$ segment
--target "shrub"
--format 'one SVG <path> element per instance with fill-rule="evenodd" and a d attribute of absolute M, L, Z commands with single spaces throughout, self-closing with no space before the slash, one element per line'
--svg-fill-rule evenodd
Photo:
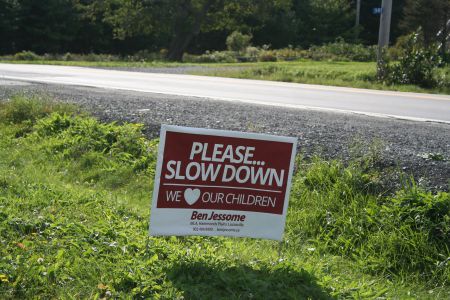
<path fill-rule="evenodd" d="M 344 40 L 340 39 L 335 42 L 327 44 L 320 46 L 312 46 L 309 50 L 309 54 L 311 59 L 318 60 L 337 60 L 344 61 L 342 60 L 353 61 L 376 61 L 376 46 L 366 46 L 359 44 L 354 44 L 346 43 Z"/>
<path fill-rule="evenodd" d="M 88 54 L 80 56 L 83 58 L 79 60 L 92 61 L 119 61 L 120 59 L 120 57 L 116 55 L 106 54 L 100 54 L 90 53 Z"/>
<path fill-rule="evenodd" d="M 387 53 L 389 59 L 395 60 L 399 60 L 404 54 L 407 47 L 410 36 L 408 35 L 404 35 L 397 38 L 396 42 L 393 46 L 388 48 Z"/>
<path fill-rule="evenodd" d="M 257 60 L 261 53 L 261 49 L 260 49 L 257 47 L 250 46 L 246 48 L 242 56 L 238 57 L 239 61 L 252 62 L 258 61 Z"/>
<path fill-rule="evenodd" d="M 213 51 L 215 52 L 206 51 L 204 54 L 197 56 L 196 55 L 184 54 L 183 59 L 184 62 L 203 63 L 229 63 L 236 62 L 237 60 L 235 54 L 231 52 L 227 51 Z"/>
<path fill-rule="evenodd" d="M 73 61 L 74 59 L 73 54 L 72 54 L 68 52 L 66 53 L 62 56 L 62 60 L 67 61 Z"/>
<path fill-rule="evenodd" d="M 152 52 L 148 50 L 141 50 L 135 53 L 133 56 L 129 57 L 129 60 L 136 61 L 148 61 L 163 60 L 167 54 L 167 50 L 162 48 L 160 52 Z"/>
<path fill-rule="evenodd" d="M 367 220 L 374 225 L 374 230 L 368 236 L 363 248 L 368 258 L 365 263 L 367 268 L 397 273 L 404 271 L 428 275 L 443 280 L 449 275 L 450 271 L 447 258 L 449 254 L 448 242 L 450 238 L 450 197 L 448 193 L 443 192 L 435 194 L 427 193 L 419 189 L 412 183 L 402 189 L 393 197 L 389 199 L 381 205 L 373 205 L 366 208 Z"/>
<path fill-rule="evenodd" d="M 21 51 L 23 52 L 19 52 L 14 55 L 14 60 L 21 60 L 30 61 L 39 60 L 40 58 L 41 57 L 31 51 Z"/>
<path fill-rule="evenodd" d="M 277 61 L 277 59 L 276 52 L 274 51 L 268 50 L 263 50 L 259 56 L 259 61 L 264 62 L 270 62 Z"/>
<path fill-rule="evenodd" d="M 72 105 L 59 103 L 39 97 L 30 98 L 20 95 L 16 95 L 12 97 L 11 101 L 0 103 L 1 110 L 0 111 L 0 122 L 19 124 L 19 123 L 26 122 L 33 124 L 36 120 L 51 114 L 52 112 L 71 113 L 75 112 L 76 108 Z"/>
<path fill-rule="evenodd" d="M 62 55 L 59 54 L 46 53 L 42 55 L 41 54 L 40 59 L 45 60 L 61 60 L 64 55 L 60 56 Z"/>
<path fill-rule="evenodd" d="M 358 163 L 345 167 L 342 163 L 334 161 L 328 162 L 315 159 L 310 167 L 300 171 L 294 176 L 293 181 L 288 230 L 291 238 L 299 238 L 304 241 L 311 241 L 319 251 L 335 253 L 355 260 L 365 270 L 381 274 L 419 274 L 420 278 L 434 280 L 438 283 L 444 283 L 450 277 L 449 243 L 450 235 L 450 194 L 443 192 L 433 194 L 422 190 L 415 185 L 413 181 L 406 183 L 396 194 L 389 196 L 382 196 L 370 186 L 377 185 L 377 174 L 364 172 Z"/>
<path fill-rule="evenodd" d="M 47 148 L 51 153 L 60 154 L 66 159 L 75 159 L 81 157 L 85 157 L 85 164 L 90 165 L 92 161 L 96 162 L 97 155 L 106 154 L 112 160 L 130 165 L 137 171 L 147 169 L 153 158 L 151 149 L 153 149 L 155 143 L 150 143 L 142 136 L 142 124 L 129 124 L 117 125 L 113 123 L 106 124 L 98 121 L 96 119 L 83 116 L 70 116 L 56 112 L 44 118 L 38 120 L 34 128 L 34 138 L 39 140 L 44 138 L 48 141 Z"/>
<path fill-rule="evenodd" d="M 249 45 L 250 47 L 250 43 L 252 36 L 250 35 L 242 34 L 242 33 L 238 31 L 234 31 L 227 37 L 226 42 L 226 43 L 228 50 L 238 52 L 245 50 Z"/>
<path fill-rule="evenodd" d="M 301 58 L 308 58 L 307 50 L 295 49 L 291 47 L 287 48 L 269 50 L 269 45 L 264 45 L 261 47 L 247 46 L 244 51 L 237 52 L 233 51 L 216 51 L 212 52 L 208 51 L 201 55 L 184 54 L 183 61 L 188 62 L 207 62 L 230 63 L 239 61 L 240 62 L 257 62 L 255 61 L 270 62 L 280 60 L 293 60 Z"/>
<path fill-rule="evenodd" d="M 385 72 L 381 74 L 380 79 L 389 83 L 390 84 L 411 84 L 420 86 L 426 88 L 432 88 L 443 84 L 437 77 L 436 71 L 441 62 L 441 59 L 438 54 L 438 49 L 436 46 L 432 46 L 425 48 L 420 41 L 420 32 L 411 34 L 406 44 L 403 56 L 400 59 L 399 63 L 392 65 L 387 65 Z"/>
<path fill-rule="evenodd" d="M 305 58 L 308 57 L 308 52 L 305 50 L 294 48 L 291 46 L 287 48 L 278 49 L 274 50 L 278 59 L 281 60 L 289 61 L 301 58 Z"/>

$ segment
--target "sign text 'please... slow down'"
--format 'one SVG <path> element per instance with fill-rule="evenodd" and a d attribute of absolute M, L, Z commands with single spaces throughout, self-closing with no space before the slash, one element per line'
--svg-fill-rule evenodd
<path fill-rule="evenodd" d="M 259 237 L 280 240 L 283 232 L 296 145 L 296 140 L 292 138 L 257 134 L 170 126 L 162 126 L 159 153 L 152 208 L 150 231 L 152 235 L 217 235 Z"/>

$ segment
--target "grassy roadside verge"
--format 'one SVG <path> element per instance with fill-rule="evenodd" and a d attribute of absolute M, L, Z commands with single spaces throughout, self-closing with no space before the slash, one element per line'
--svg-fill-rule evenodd
<path fill-rule="evenodd" d="M 98 67 L 139 68 L 166 67 L 190 66 L 195 65 L 202 65 L 204 64 L 186 63 L 171 62 L 159 61 L 139 62 L 121 61 L 74 61 L 52 60 L 34 60 L 30 61 L 24 60 L 0 60 L 0 63 L 25 64 L 48 65 L 74 66 L 87 67 Z"/>
<path fill-rule="evenodd" d="M 425 89 L 418 86 L 410 85 L 386 85 L 375 80 L 376 76 L 376 62 L 350 62 L 328 61 L 318 61 L 302 60 L 304 61 L 286 62 L 265 62 L 241 64 L 231 64 L 242 67 L 242 69 L 233 68 L 225 69 L 204 69 L 198 71 L 194 70 L 189 73 L 199 75 L 266 80 L 288 82 L 311 84 L 337 86 L 369 89 L 388 90 L 406 92 L 429 93 L 437 93 L 450 94 L 450 90 L 446 88 Z M 446 74 L 446 78 L 450 78 L 450 67 L 440 71 Z"/>
<path fill-rule="evenodd" d="M 450 94 L 450 88 L 441 88 L 427 89 L 412 85 L 385 85 L 375 80 L 376 72 L 376 62 L 350 62 L 328 61 L 318 61 L 306 60 L 275 62 L 222 63 L 177 63 L 157 61 L 151 62 L 99 61 L 57 61 L 37 60 L 35 61 L 2 61 L 8 63 L 42 64 L 71 66 L 94 67 L 129 68 L 165 68 L 186 67 L 195 67 L 185 72 L 194 75 L 211 76 L 278 81 L 311 84 L 325 85 L 395 91 L 425 93 L 433 93 Z M 439 70 L 447 79 L 450 78 L 450 67 Z"/>
<path fill-rule="evenodd" d="M 149 141 L 142 136 L 138 124 L 105 124 L 78 112 L 77 108 L 37 99 L 32 101 L 17 96 L 12 102 L 0 103 L 0 294 L 8 298 L 80 298 L 119 297 L 174 299 L 223 298 L 265 299 L 296 298 L 328 299 L 333 298 L 448 298 L 450 274 L 448 241 L 450 224 L 450 199 L 447 193 L 430 194 L 408 183 L 394 196 L 385 196 L 371 157 L 357 159 L 348 167 L 339 162 L 316 159 L 310 162 L 298 161 L 299 168 L 294 178 L 286 231 L 286 241 L 282 244 L 282 259 L 277 256 L 278 244 L 261 240 L 192 237 L 151 238 L 147 247 L 146 240 L 151 190 L 157 140 Z"/>

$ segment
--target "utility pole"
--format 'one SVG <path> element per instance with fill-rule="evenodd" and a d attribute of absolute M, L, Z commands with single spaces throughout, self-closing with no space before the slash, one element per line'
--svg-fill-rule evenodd
<path fill-rule="evenodd" d="M 378 59 L 378 63 L 382 62 L 383 58 L 382 57 L 383 49 L 388 46 L 389 42 L 390 26 L 391 21 L 392 5 L 392 0 L 382 0 L 382 4 L 381 11 L 379 31 L 377 61 Z"/>
<path fill-rule="evenodd" d="M 356 11 L 355 28 L 355 40 L 357 40 L 359 36 L 359 32 L 360 16 L 360 12 L 361 0 L 357 0 L 356 3 Z"/>
<path fill-rule="evenodd" d="M 360 12 L 361 0 L 357 0 L 356 3 L 356 12 L 355 27 L 357 28 L 359 26 L 360 20 Z"/>

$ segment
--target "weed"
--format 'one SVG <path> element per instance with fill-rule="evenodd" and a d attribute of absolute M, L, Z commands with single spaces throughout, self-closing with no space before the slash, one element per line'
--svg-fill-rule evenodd
<path fill-rule="evenodd" d="M 16 60 L 21 60 L 30 61 L 39 60 L 40 58 L 38 55 L 31 51 L 24 51 L 16 53 L 13 57 Z"/>
<path fill-rule="evenodd" d="M 374 176 L 369 176 L 354 166 L 345 167 L 339 162 L 323 162 L 316 159 L 310 168 L 298 173 L 293 181 L 293 197 L 291 201 L 291 217 L 294 221 L 289 229 L 306 240 L 313 239 L 315 248 L 324 251 L 330 251 L 356 260 L 364 269 L 383 274 L 415 274 L 422 279 L 435 281 L 443 283 L 448 282 L 450 267 L 442 265 L 449 255 L 450 201 L 449 194 L 443 192 L 433 195 L 418 188 L 414 183 L 408 183 L 393 196 L 383 197 L 372 193 L 370 188 Z"/>
<path fill-rule="evenodd" d="M 57 112 L 70 114 L 76 112 L 76 107 L 72 105 L 59 103 L 46 97 L 36 96 L 31 98 L 23 95 L 18 94 L 18 95 L 13 96 L 11 100 L 4 102 L 0 102 L 0 122 L 5 123 L 11 123 L 15 124 L 24 123 L 33 124 L 38 119 L 48 115 L 52 112 L 58 111 Z"/>
<path fill-rule="evenodd" d="M 356 44 L 346 43 L 344 40 L 340 39 L 335 42 L 320 46 L 314 46 L 309 49 L 309 58 L 316 60 L 323 60 L 346 61 L 376 61 L 376 46 L 365 46 L 360 44 Z"/>
<path fill-rule="evenodd" d="M 242 51 L 247 48 L 250 44 L 252 37 L 251 35 L 242 34 L 242 33 L 238 31 L 234 31 L 227 37 L 226 42 L 226 43 L 228 50 L 238 52 Z"/>
<path fill-rule="evenodd" d="M 197 56 L 186 54 L 183 57 L 183 61 L 189 62 L 200 63 L 232 63 L 237 61 L 235 57 L 231 52 L 223 51 L 215 51 L 211 52 L 207 51 L 204 54 Z"/>
<path fill-rule="evenodd" d="M 431 46 L 427 48 L 423 47 L 420 41 L 421 31 L 411 34 L 406 43 L 405 50 L 398 63 L 393 65 L 388 64 L 382 67 L 384 72 L 380 74 L 381 80 L 386 81 L 391 84 L 412 84 L 427 88 L 431 88 L 439 86 L 445 87 L 449 83 L 445 78 L 438 78 L 439 76 L 437 69 L 442 63 L 437 46 Z"/>
<path fill-rule="evenodd" d="M 34 109 L 39 112 L 11 119 L 0 126 L 0 294 L 4 298 L 126 298 L 187 299 L 207 298 L 222 299 L 287 299 L 310 298 L 315 299 L 346 298 L 449 298 L 450 196 L 446 193 L 431 194 L 406 181 L 402 189 L 392 196 L 383 196 L 369 188 L 377 177 L 367 173 L 376 160 L 377 150 L 365 163 L 363 157 L 347 166 L 338 161 L 326 161 L 316 157 L 309 165 L 298 158 L 298 168 L 294 177 L 284 241 L 280 246 L 269 241 L 210 237 L 147 237 L 150 194 L 156 159 L 157 140 L 149 141 L 140 134 L 141 126 L 130 124 L 106 124 L 85 115 L 70 114 L 54 105 L 45 109 Z M 23 104 L 19 101 L 1 104 L 0 113 L 9 116 Z M 29 123 L 29 133 L 18 138 L 14 135 L 24 123 Z M 30 108 L 42 105 L 27 99 Z"/>
<path fill-rule="evenodd" d="M 443 154 L 441 153 L 420 153 L 422 154 L 418 154 L 418 156 L 426 160 L 441 161 L 445 161 L 447 160 Z"/>

